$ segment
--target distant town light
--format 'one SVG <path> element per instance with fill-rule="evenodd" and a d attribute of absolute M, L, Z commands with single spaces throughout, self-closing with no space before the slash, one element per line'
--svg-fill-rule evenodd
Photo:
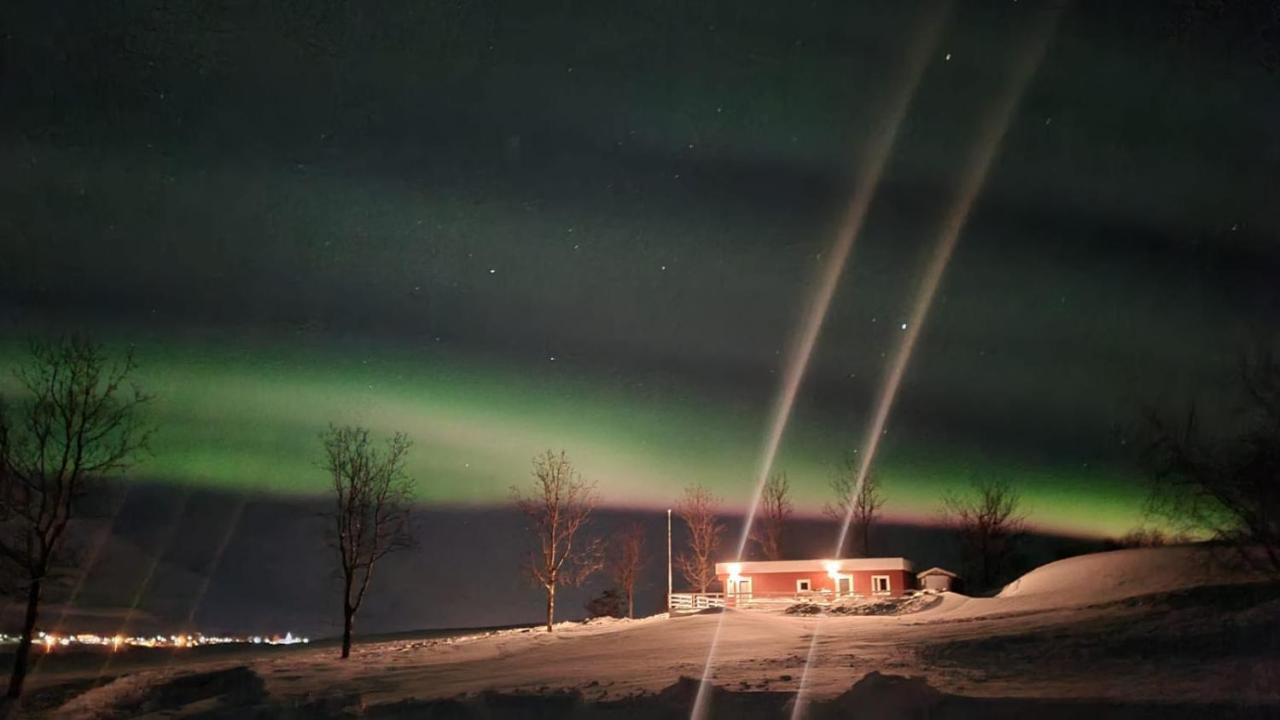
<path fill-rule="evenodd" d="M 288 645 L 309 643 L 310 639 L 303 636 L 294 636 L 291 631 L 283 635 L 246 637 L 240 636 L 208 636 L 198 633 L 177 635 L 133 636 L 116 635 L 105 636 L 89 633 L 60 635 L 38 631 L 34 639 L 34 644 L 41 646 L 48 652 L 59 646 L 92 646 L 109 647 L 113 652 L 125 646 L 155 648 L 161 647 L 188 648 L 209 645 L 248 644 Z M 0 645 L 17 644 L 20 640 L 19 636 L 0 633 Z"/>

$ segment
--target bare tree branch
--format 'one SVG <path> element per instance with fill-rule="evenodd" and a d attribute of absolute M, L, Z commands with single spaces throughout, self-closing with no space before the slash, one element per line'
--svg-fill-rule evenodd
<path fill-rule="evenodd" d="M 959 540 L 966 571 L 972 583 L 978 588 L 992 589 L 1009 569 L 1016 543 L 1024 532 L 1025 518 L 1021 511 L 1021 498 L 1008 482 L 1002 480 L 974 479 L 968 494 L 949 494 L 944 499 L 944 522 L 954 530 Z"/>
<path fill-rule="evenodd" d="M 846 517 L 852 517 L 851 532 L 845 539 L 845 544 L 852 543 L 854 547 L 853 554 L 868 557 L 871 553 L 870 536 L 872 527 L 879 516 L 884 500 L 880 493 L 879 477 L 873 472 L 867 472 L 861 488 L 857 488 L 857 476 L 859 465 L 851 455 L 836 469 L 829 482 L 834 499 L 824 504 L 824 514 L 838 524 L 843 524 Z"/>
<path fill-rule="evenodd" d="M 645 561 L 644 553 L 645 533 L 643 525 L 637 522 L 632 522 L 616 537 L 610 564 L 610 569 L 614 582 L 622 592 L 626 603 L 627 617 L 634 617 L 634 600 L 635 588 Z"/>
<path fill-rule="evenodd" d="M 337 550 L 344 591 L 343 602 L 344 628 L 341 658 L 349 657 L 355 616 L 362 604 L 371 583 L 377 562 L 388 554 L 412 546 L 413 538 L 410 528 L 410 512 L 413 501 L 414 483 L 404 467 L 411 443 L 403 433 L 396 433 L 381 449 L 375 448 L 367 428 L 331 426 L 321 437 L 325 455 L 325 466 L 331 477 L 335 503 L 331 518 L 330 542 Z"/>
<path fill-rule="evenodd" d="M 23 393 L 16 409 L 0 403 L 0 555 L 9 574 L 16 576 L 26 595 L 27 612 L 8 691 L 11 698 L 21 694 L 44 582 L 50 577 L 81 500 L 95 485 L 128 469 L 145 453 L 152 429 L 140 419 L 140 411 L 150 398 L 135 386 L 124 386 L 137 367 L 132 353 L 113 363 L 101 346 L 82 338 L 72 337 L 51 342 L 33 341 L 29 348 L 30 362 L 14 372 Z"/>
<path fill-rule="evenodd" d="M 759 508 L 759 517 L 752 530 L 751 538 L 757 545 L 766 560 L 783 560 L 783 534 L 786 523 L 793 511 L 793 506 L 789 496 L 789 481 L 785 473 L 776 473 L 768 478 L 762 490 Z"/>
<path fill-rule="evenodd" d="M 1236 552 L 1240 559 L 1253 566 L 1280 575 L 1280 457 L 1280 366 L 1268 346 L 1260 345 L 1242 358 L 1240 365 L 1240 382 L 1244 404 L 1240 409 L 1234 431 L 1210 437 L 1203 431 L 1194 405 L 1180 423 L 1170 423 L 1153 410 L 1146 413 L 1147 441 L 1139 458 L 1151 482 L 1150 511 L 1180 526 L 1184 532 L 1211 537 Z"/>
<path fill-rule="evenodd" d="M 676 558 L 676 564 L 687 581 L 701 593 L 705 593 L 716 582 L 715 557 L 724 529 L 717 516 L 717 510 L 720 500 L 701 485 L 694 484 L 685 488 L 684 495 L 676 508 L 676 513 L 686 524 L 689 534 L 689 549 Z"/>
<path fill-rule="evenodd" d="M 563 450 L 558 453 L 548 450 L 533 459 L 532 492 L 526 495 L 516 486 L 511 487 L 512 497 L 518 510 L 526 517 L 537 544 L 525 568 L 531 579 L 545 590 L 547 598 L 547 631 L 553 632 L 556 590 L 559 585 L 578 586 L 604 565 L 603 544 L 598 540 L 584 538 L 579 535 L 587 528 L 596 500 L 594 484 L 583 480 Z"/>

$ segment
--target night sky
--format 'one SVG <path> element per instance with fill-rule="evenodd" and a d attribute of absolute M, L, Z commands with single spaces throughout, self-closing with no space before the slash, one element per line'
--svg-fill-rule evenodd
<path fill-rule="evenodd" d="M 614 508 L 665 508 L 689 481 L 709 484 L 734 508 L 746 506 L 785 355 L 915 32 L 948 8 L 943 3 L 581 2 L 74 2 L 4 3 L 0 13 L 0 359 L 9 367 L 31 335 L 80 330 L 116 348 L 136 345 L 142 386 L 154 393 L 155 452 L 131 477 L 172 486 L 304 496 L 326 491 L 317 435 L 329 421 L 410 433 L 421 499 L 436 505 L 492 506 L 526 478 L 534 452 L 564 447 Z M 945 492 L 977 474 L 1006 477 L 1023 492 L 1033 524 L 1079 534 L 1117 534 L 1145 521 L 1131 429 L 1144 407 L 1223 399 L 1245 343 L 1274 329 L 1280 305 L 1280 89 L 1275 40 L 1280 21 L 1267 2 L 1080 2 L 1066 8 L 1014 116 L 945 275 L 903 384 L 876 465 L 892 517 L 928 520 Z M 831 468 L 860 445 L 873 402 L 984 112 L 1005 86 L 1043 3 L 1014 1 L 951 6 L 826 322 L 776 466 L 790 475 L 802 511 L 819 509 Z"/>

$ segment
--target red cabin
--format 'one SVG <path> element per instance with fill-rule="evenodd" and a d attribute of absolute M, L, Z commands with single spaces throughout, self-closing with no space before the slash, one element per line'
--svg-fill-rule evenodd
<path fill-rule="evenodd" d="M 827 598 L 851 596 L 899 596 L 916 588 L 916 578 L 911 561 L 897 556 L 893 558 L 860 558 L 833 560 L 796 560 L 716 563 L 716 573 L 730 601 L 777 598 Z"/>

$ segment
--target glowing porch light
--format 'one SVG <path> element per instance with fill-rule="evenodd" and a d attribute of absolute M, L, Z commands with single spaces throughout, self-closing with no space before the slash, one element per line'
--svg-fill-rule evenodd
<path fill-rule="evenodd" d="M 834 580 L 837 579 L 840 574 L 840 563 L 837 561 L 825 561 L 824 566 L 829 577 Z"/>
<path fill-rule="evenodd" d="M 729 581 L 736 582 L 741 579 L 741 574 L 742 567 L 741 563 L 731 563 L 727 566 L 729 573 Z"/>

